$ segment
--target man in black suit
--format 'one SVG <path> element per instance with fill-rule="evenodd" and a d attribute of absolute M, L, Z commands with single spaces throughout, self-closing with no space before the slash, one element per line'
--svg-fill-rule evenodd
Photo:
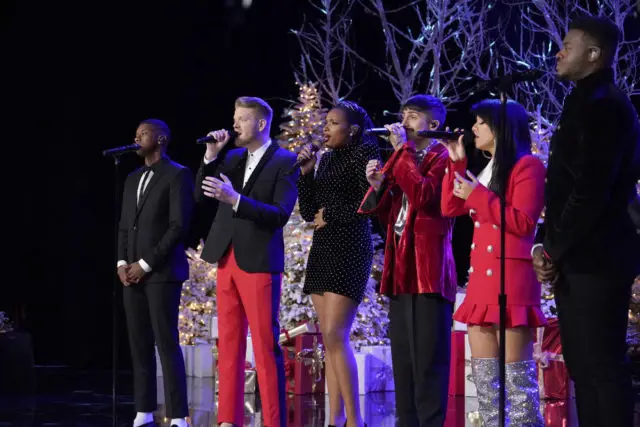
<path fill-rule="evenodd" d="M 171 426 L 187 427 L 188 408 L 184 362 L 178 339 L 178 310 L 183 282 L 188 279 L 189 271 L 183 241 L 187 232 L 193 209 L 193 176 L 189 169 L 170 160 L 165 153 L 170 140 L 170 130 L 164 122 L 153 118 L 142 122 L 137 129 L 135 141 L 141 147 L 137 153 L 144 158 L 145 166 L 131 173 L 125 182 L 118 243 L 119 260 L 117 270 L 119 278 L 125 287 L 123 293 L 134 372 L 134 395 L 137 414 L 133 427 L 153 425 L 153 412 L 157 407 L 156 370 L 154 339 L 157 346 L 164 376 L 164 384 L 167 407 L 166 416 L 172 418 Z"/>
<path fill-rule="evenodd" d="M 562 48 L 557 55 L 557 72 L 559 77 L 576 83 L 575 87 L 565 101 L 562 115 L 550 145 L 546 195 L 546 208 L 543 243 L 533 248 L 534 265 L 540 281 L 554 284 L 565 362 L 575 386 L 580 427 L 631 427 L 633 423 L 633 398 L 629 360 L 626 355 L 626 336 L 630 290 L 634 277 L 640 270 L 640 241 L 627 209 L 635 193 L 635 184 L 640 174 L 640 128 L 637 114 L 627 96 L 616 87 L 612 67 L 620 36 L 618 28 L 607 19 L 587 17 L 574 21 L 564 39 Z"/>
<path fill-rule="evenodd" d="M 243 97 L 236 100 L 234 117 L 235 145 L 241 148 L 229 151 L 224 158 L 218 158 L 221 150 L 230 141 L 229 133 L 223 130 L 210 133 L 217 142 L 209 144 L 197 180 L 198 196 L 214 198 L 220 203 L 201 256 L 208 263 L 218 263 L 217 294 L 219 339 L 218 367 L 220 372 L 218 421 L 223 426 L 243 426 L 244 362 L 246 347 L 247 325 L 251 331 L 265 424 L 270 427 L 284 427 L 286 423 L 283 355 L 278 343 L 281 274 L 284 269 L 284 252 L 283 229 L 289 219 L 297 198 L 297 180 L 299 172 L 295 167 L 296 155 L 272 143 L 269 136 L 273 113 L 271 107 L 261 98 Z"/>

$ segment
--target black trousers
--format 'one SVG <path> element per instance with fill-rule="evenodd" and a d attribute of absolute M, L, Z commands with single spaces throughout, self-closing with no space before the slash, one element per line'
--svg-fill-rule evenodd
<path fill-rule="evenodd" d="M 390 335 L 393 369 L 395 385 L 396 415 L 399 420 L 398 427 L 440 427 L 444 425 L 447 407 L 449 376 L 452 318 L 453 304 L 439 296 L 427 294 L 404 294 L 391 297 L 390 306 Z"/>
<path fill-rule="evenodd" d="M 123 288 L 123 296 L 132 360 L 134 379 L 134 396 L 136 412 L 154 412 L 157 406 L 156 367 L 154 340 L 158 348 L 158 352 L 162 367 L 167 412 L 166 416 L 170 418 L 181 418 L 189 415 L 187 397 L 185 367 L 182 352 L 179 345 L 178 328 L 178 312 L 182 286 L 181 282 L 163 282 L 165 283 L 138 284 Z"/>
<path fill-rule="evenodd" d="M 580 427 L 633 427 L 633 400 L 630 363 L 627 354 L 626 336 L 630 293 L 633 277 L 609 277 L 580 274 L 562 275 L 557 285 L 555 294 L 559 320 L 564 359 L 569 373 L 575 384 L 576 401 Z"/>

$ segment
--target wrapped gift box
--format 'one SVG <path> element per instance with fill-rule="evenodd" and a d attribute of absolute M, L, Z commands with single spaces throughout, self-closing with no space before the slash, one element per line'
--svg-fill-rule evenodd
<path fill-rule="evenodd" d="M 158 377 L 162 377 L 163 375 L 161 360 L 160 360 L 157 346 L 155 347 L 156 367 L 156 376 Z M 188 358 L 186 354 L 187 350 L 186 346 L 180 345 L 183 354 L 183 358 L 185 363 L 185 372 L 188 372 L 187 366 Z"/>
<path fill-rule="evenodd" d="M 464 397 L 477 397 L 477 393 L 475 385 L 473 381 L 471 365 L 471 351 L 468 334 L 464 335 L 465 346 L 464 355 L 465 359 L 464 366 L 465 364 L 464 376 L 465 380 L 464 391 Z"/>
<path fill-rule="evenodd" d="M 457 292 L 454 307 L 454 313 L 455 313 L 464 300 L 465 296 L 466 296 L 466 292 Z M 456 331 L 467 331 L 467 324 L 459 322 L 454 320 L 453 330 Z"/>
<path fill-rule="evenodd" d="M 248 363 L 245 367 L 244 376 L 244 394 L 258 394 L 258 386 L 257 373 L 255 369 L 248 366 Z M 216 376 L 214 388 L 216 395 L 219 391 L 219 371 L 216 371 Z"/>
<path fill-rule="evenodd" d="M 549 427 L 553 427 L 557 426 L 562 427 L 568 427 L 573 425 L 577 425 L 577 415 L 574 402 L 570 400 L 547 400 L 545 401 L 541 401 L 541 408 L 543 415 L 545 426 Z"/>
<path fill-rule="evenodd" d="M 368 394 L 365 396 L 360 396 L 360 404 L 362 416 L 364 421 L 368 426 L 387 427 L 396 427 L 395 406 L 394 394 L 390 393 L 378 392 Z"/>
<path fill-rule="evenodd" d="M 450 376 L 449 379 L 449 396 L 465 396 L 465 340 L 467 333 L 464 331 L 453 331 L 451 338 Z"/>
<path fill-rule="evenodd" d="M 217 339 L 218 337 L 218 317 L 216 316 L 212 316 L 211 319 L 210 327 L 211 337 L 213 339 Z"/>
<path fill-rule="evenodd" d="M 322 344 L 322 336 L 317 333 L 306 333 L 293 338 L 295 346 L 282 348 L 285 355 L 285 366 L 286 388 L 287 393 L 296 395 L 321 393 L 325 393 L 324 362 L 324 350 Z"/>
<path fill-rule="evenodd" d="M 385 427 L 396 427 L 395 405 L 394 394 L 391 392 L 379 392 L 359 396 L 360 412 L 363 420 L 368 426 Z M 324 396 L 324 424 L 288 424 L 292 426 L 323 426 L 328 424 L 330 416 L 329 400 L 329 396 Z M 345 423 L 339 423 L 340 427 Z"/>
<path fill-rule="evenodd" d="M 367 377 L 368 383 L 367 381 L 366 387 L 367 393 L 377 391 L 394 391 L 394 382 L 392 365 L 392 359 L 390 346 L 363 346 L 361 349 L 361 353 L 370 354 L 369 371 Z"/>
<path fill-rule="evenodd" d="M 210 378 L 214 376 L 215 368 L 215 362 L 214 345 L 210 344 L 198 344 L 193 346 L 189 345 L 181 345 L 185 367 L 185 372 L 188 377 L 206 378 Z M 156 346 L 156 376 L 163 376 L 162 367 L 157 348 Z"/>
<path fill-rule="evenodd" d="M 307 334 L 320 334 L 319 326 L 315 323 L 311 323 L 307 322 L 289 330 L 283 330 L 279 337 L 279 342 L 281 345 L 285 345 L 291 342 L 295 338 L 302 335 Z"/>
<path fill-rule="evenodd" d="M 324 427 L 326 416 L 325 408 L 328 407 L 328 401 L 325 402 L 325 394 L 299 395 L 288 394 L 286 398 L 287 412 L 287 426 L 295 426 Z"/>
<path fill-rule="evenodd" d="M 385 388 L 389 381 L 388 376 L 391 376 L 391 382 L 393 382 L 393 373 L 374 360 L 374 356 L 371 353 L 357 352 L 354 354 L 357 367 L 358 375 L 358 392 L 361 397 L 370 393 L 382 392 L 381 387 Z M 325 383 L 324 391 L 328 393 L 328 388 Z M 377 365 L 377 369 L 372 368 Z"/>
<path fill-rule="evenodd" d="M 536 340 L 534 347 L 534 357 L 538 363 L 538 379 L 541 399 L 550 399 L 565 400 L 575 397 L 573 383 L 570 379 L 562 354 L 562 347 L 560 337 L 559 323 L 557 318 L 552 318 L 548 320 L 546 327 L 537 328 Z"/>
<path fill-rule="evenodd" d="M 214 412 L 216 407 L 215 405 L 216 397 L 214 392 L 215 382 L 214 378 L 210 377 L 208 378 L 188 377 L 186 378 L 187 388 L 187 392 L 189 408 L 192 410 Z M 164 390 L 165 390 L 163 377 L 157 377 L 157 397 L 159 405 L 163 405 L 166 403 Z"/>

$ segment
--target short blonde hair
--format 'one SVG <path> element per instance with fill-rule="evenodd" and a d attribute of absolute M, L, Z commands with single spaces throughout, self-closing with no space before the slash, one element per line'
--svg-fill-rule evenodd
<path fill-rule="evenodd" d="M 261 98 L 255 97 L 238 97 L 235 102 L 235 107 L 241 107 L 251 109 L 257 112 L 267 123 L 267 127 L 270 127 L 273 115 L 273 111 L 269 104 Z"/>

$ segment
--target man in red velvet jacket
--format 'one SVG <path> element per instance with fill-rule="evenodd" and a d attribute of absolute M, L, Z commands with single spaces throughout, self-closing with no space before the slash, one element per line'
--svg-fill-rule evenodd
<path fill-rule="evenodd" d="M 367 177 L 371 186 L 360 208 L 361 213 L 378 215 L 387 232 L 384 266 L 380 293 L 390 296 L 390 335 L 396 399 L 396 412 L 402 427 L 444 426 L 448 389 L 452 314 L 457 285 L 455 266 L 451 246 L 452 220 L 443 217 L 440 210 L 441 187 L 448 158 L 447 150 L 435 140 L 417 137 L 416 131 L 437 130 L 442 127 L 446 117 L 446 110 L 440 99 L 427 95 L 415 95 L 402 106 L 402 122 L 386 126 L 390 131 L 390 139 L 395 151 L 382 169 L 378 160 L 371 160 L 367 167 Z"/>

